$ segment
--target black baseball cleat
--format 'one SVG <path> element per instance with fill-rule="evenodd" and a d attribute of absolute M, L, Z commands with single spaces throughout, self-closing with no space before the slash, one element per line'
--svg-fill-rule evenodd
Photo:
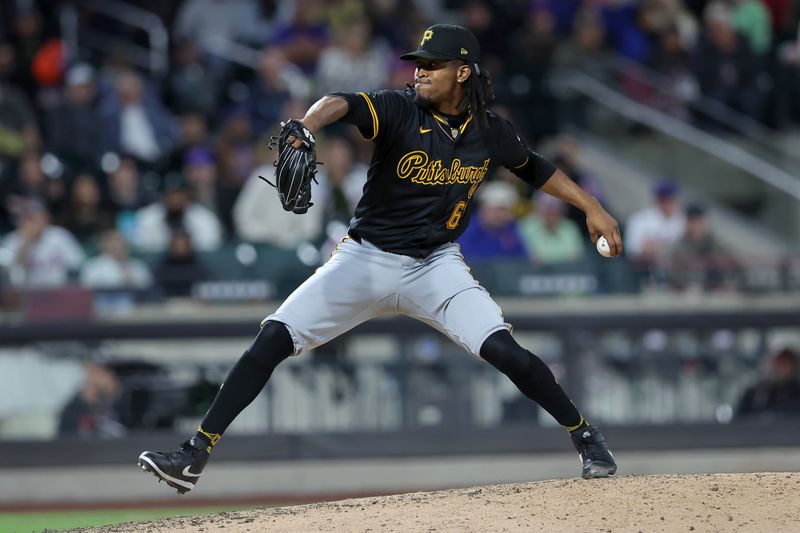
<path fill-rule="evenodd" d="M 583 428 L 570 432 L 573 444 L 578 452 L 582 465 L 582 475 L 583 479 L 602 478 L 612 476 L 617 472 L 617 466 L 602 434 L 596 426 L 588 425 Z"/>
<path fill-rule="evenodd" d="M 141 453 L 138 459 L 138 464 L 144 471 L 153 473 L 159 480 L 163 480 L 170 486 L 176 489 L 179 494 L 183 494 L 193 489 L 209 458 L 209 446 L 194 436 L 192 439 L 181 444 L 181 449 L 171 453 L 145 451 Z"/>

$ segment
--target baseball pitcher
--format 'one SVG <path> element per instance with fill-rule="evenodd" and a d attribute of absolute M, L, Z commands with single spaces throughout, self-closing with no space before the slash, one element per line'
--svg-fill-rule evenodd
<path fill-rule="evenodd" d="M 614 476 L 617 467 L 599 430 L 587 422 L 562 389 L 545 363 L 515 341 L 498 305 L 472 276 L 455 241 L 467 226 L 476 191 L 501 165 L 528 183 L 585 211 L 590 239 L 607 238 L 612 256 L 621 254 L 622 242 L 617 223 L 595 199 L 520 139 L 512 124 L 486 109 L 493 96 L 489 74 L 480 65 L 479 43 L 470 31 L 460 26 L 439 24 L 425 30 L 417 50 L 400 57 L 416 63 L 414 85 L 405 90 L 330 94 L 317 101 L 301 119 L 287 120 L 272 144 L 278 148 L 274 183 L 285 210 L 304 214 L 311 206 L 311 183 L 316 172 L 314 133 L 337 121 L 354 125 L 375 147 L 364 191 L 346 237 L 326 263 L 290 295 L 274 314 L 264 318 L 258 335 L 231 370 L 196 434 L 176 452 L 142 452 L 138 464 L 183 494 L 193 489 L 215 446 L 230 423 L 261 392 L 276 366 L 291 355 L 300 355 L 337 337 L 360 323 L 379 316 L 404 315 L 423 321 L 505 374 L 529 398 L 539 404 L 567 430 L 581 458 L 583 478 Z"/>

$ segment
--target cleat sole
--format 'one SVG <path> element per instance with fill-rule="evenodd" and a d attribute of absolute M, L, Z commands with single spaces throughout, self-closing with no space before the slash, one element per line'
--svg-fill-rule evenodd
<path fill-rule="evenodd" d="M 584 479 L 605 478 L 614 476 L 617 469 L 616 465 L 594 464 L 583 470 L 582 476 Z"/>

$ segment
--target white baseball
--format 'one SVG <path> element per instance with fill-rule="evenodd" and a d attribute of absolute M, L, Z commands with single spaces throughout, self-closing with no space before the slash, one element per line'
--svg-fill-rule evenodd
<path fill-rule="evenodd" d="M 596 243 L 596 248 L 599 254 L 605 257 L 611 257 L 611 251 L 607 240 L 604 236 L 600 236 Z"/>

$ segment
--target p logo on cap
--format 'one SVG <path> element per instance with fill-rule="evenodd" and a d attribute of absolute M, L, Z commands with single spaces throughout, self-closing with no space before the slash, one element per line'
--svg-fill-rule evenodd
<path fill-rule="evenodd" d="M 464 48 L 462 47 L 460 51 L 461 55 L 468 55 L 468 51 Z"/>
<path fill-rule="evenodd" d="M 432 39 L 433 35 L 433 31 L 429 30 L 426 30 L 423 35 L 422 39 L 419 46 L 421 47 L 427 41 Z"/>

